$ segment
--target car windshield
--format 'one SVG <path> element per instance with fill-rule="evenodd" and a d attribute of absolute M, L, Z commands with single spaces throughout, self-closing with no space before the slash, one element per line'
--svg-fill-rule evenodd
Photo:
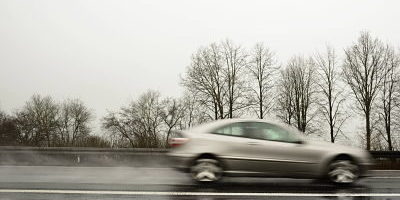
<path fill-rule="evenodd" d="M 284 130 L 287 135 L 288 138 L 290 138 L 290 140 L 294 142 L 303 141 L 306 139 L 303 133 L 299 131 L 298 130 L 298 129 L 288 126 L 284 125 L 285 126 L 275 125 L 278 127 L 282 130 Z"/>

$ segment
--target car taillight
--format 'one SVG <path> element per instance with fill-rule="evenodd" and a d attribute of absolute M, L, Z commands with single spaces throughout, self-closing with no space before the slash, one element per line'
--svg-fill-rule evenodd
<path fill-rule="evenodd" d="M 189 139 L 187 138 L 171 138 L 169 141 L 169 145 L 172 147 L 177 147 L 182 145 L 186 143 L 186 141 L 187 143 Z"/>

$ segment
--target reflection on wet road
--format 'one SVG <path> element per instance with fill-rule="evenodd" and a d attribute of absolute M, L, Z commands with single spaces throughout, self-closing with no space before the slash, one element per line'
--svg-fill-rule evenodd
<path fill-rule="evenodd" d="M 175 171 L 169 168 L 143 168 L 121 167 L 67 167 L 45 166 L 0 166 L 0 199 L 18 199 L 22 200 L 33 199 L 123 199 L 199 199 L 203 200 L 236 199 L 336 199 L 340 200 L 383 199 L 400 199 L 400 172 L 394 171 L 375 171 L 373 177 L 363 179 L 353 186 L 349 187 L 338 187 L 319 181 L 296 179 L 246 178 L 226 178 L 220 183 L 207 186 L 195 185 L 187 175 Z"/>

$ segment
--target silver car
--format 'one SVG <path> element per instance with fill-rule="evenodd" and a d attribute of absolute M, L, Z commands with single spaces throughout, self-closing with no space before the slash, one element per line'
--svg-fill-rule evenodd
<path fill-rule="evenodd" d="M 306 141 L 296 129 L 273 120 L 259 120 L 229 119 L 227 120 L 219 120 L 186 130 L 174 133 L 170 140 L 171 149 L 168 155 L 172 158 L 176 168 L 190 173 L 193 179 L 199 182 L 214 182 L 219 180 L 224 176 L 249 176 L 326 179 L 338 184 L 350 184 L 366 174 L 368 167 L 373 161 L 369 153 L 364 150 L 328 143 Z"/>

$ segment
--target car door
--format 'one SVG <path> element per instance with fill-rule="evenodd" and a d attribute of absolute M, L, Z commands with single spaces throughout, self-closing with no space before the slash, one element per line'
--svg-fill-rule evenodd
<path fill-rule="evenodd" d="M 248 130 L 249 139 L 248 143 L 249 153 L 248 158 L 259 159 L 261 165 L 257 168 L 262 168 L 263 172 L 270 175 L 289 176 L 303 175 L 312 174 L 317 164 L 316 161 L 320 156 L 320 152 L 316 152 L 315 150 L 308 148 L 306 144 L 300 142 L 298 137 L 286 129 L 274 124 L 261 122 L 254 122 L 252 125 L 253 128 Z"/>
<path fill-rule="evenodd" d="M 216 135 L 213 138 L 213 142 L 218 141 L 217 144 L 219 145 L 218 150 L 218 154 L 220 158 L 222 158 L 224 163 L 228 169 L 229 173 L 263 173 L 264 169 L 263 162 L 260 152 L 261 151 L 253 146 L 261 141 L 249 138 L 250 129 L 253 128 L 253 124 L 246 122 L 236 122 L 216 129 L 211 132 Z"/>

